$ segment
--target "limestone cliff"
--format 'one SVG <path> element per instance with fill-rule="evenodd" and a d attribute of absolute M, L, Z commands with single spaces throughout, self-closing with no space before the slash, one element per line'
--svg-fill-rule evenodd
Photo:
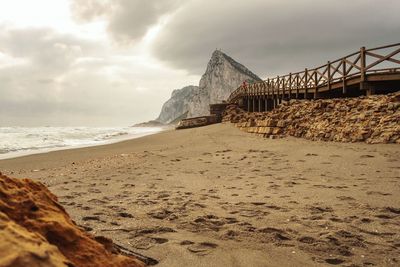
<path fill-rule="evenodd" d="M 252 82 L 261 80 L 258 76 L 253 73 L 244 66 L 222 52 L 216 49 L 213 53 L 206 70 L 202 77 L 198 86 L 191 86 L 185 87 L 179 90 L 174 90 L 171 97 L 163 106 L 160 114 L 157 120 L 163 123 L 169 123 L 181 119 L 206 115 L 209 115 L 209 104 L 219 103 L 227 99 L 231 92 L 234 90 L 244 81 Z"/>
<path fill-rule="evenodd" d="M 192 102 L 189 107 L 188 117 L 193 117 L 207 115 L 209 114 L 209 104 L 219 103 L 227 99 L 230 94 L 244 81 L 252 82 L 261 80 L 258 76 L 253 73 L 244 66 L 222 52 L 218 50 L 214 51 L 210 60 L 207 66 L 207 68 L 200 81 L 198 90 L 194 96 Z"/>
<path fill-rule="evenodd" d="M 185 118 L 189 109 L 189 105 L 191 104 L 195 91 L 198 90 L 198 86 L 188 86 L 181 89 L 173 90 L 171 97 L 168 101 L 164 103 L 161 112 L 159 116 L 156 120 L 162 123 L 170 123 L 181 117 Z"/>

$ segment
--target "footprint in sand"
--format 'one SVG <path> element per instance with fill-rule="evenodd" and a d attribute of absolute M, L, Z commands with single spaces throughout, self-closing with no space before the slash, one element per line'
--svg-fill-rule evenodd
<path fill-rule="evenodd" d="M 258 230 L 259 233 L 265 234 L 267 235 L 267 239 L 269 239 L 273 242 L 279 242 L 286 241 L 290 241 L 292 238 L 288 232 L 283 230 L 271 227 L 266 227 L 268 228 L 263 228 Z"/>
<path fill-rule="evenodd" d="M 315 243 L 316 241 L 316 239 L 312 237 L 308 236 L 303 236 L 299 238 L 298 237 L 298 241 L 302 243 L 311 244 Z"/>
<path fill-rule="evenodd" d="M 341 264 L 345 262 L 343 259 L 337 258 L 327 258 L 329 259 L 325 259 L 325 262 L 329 264 L 336 265 L 337 265 Z"/>
<path fill-rule="evenodd" d="M 308 153 L 304 156 L 318 156 L 318 154 L 312 153 Z"/>
<path fill-rule="evenodd" d="M 192 241 L 188 240 L 184 240 L 180 242 L 180 245 L 184 246 L 189 245 L 196 244 Z"/>
<path fill-rule="evenodd" d="M 345 196 L 337 196 L 336 198 L 342 201 L 354 201 L 355 199 L 353 197 Z"/>
<path fill-rule="evenodd" d="M 244 209 L 246 210 L 241 210 L 239 213 L 240 216 L 249 218 L 256 217 L 263 217 L 269 214 L 269 212 L 257 210 Z"/>
<path fill-rule="evenodd" d="M 360 158 L 374 158 L 375 156 L 367 154 L 365 155 L 361 155 Z"/>
<path fill-rule="evenodd" d="M 388 193 L 385 193 L 377 191 L 367 191 L 366 194 L 369 195 L 375 195 L 388 196 L 392 194 Z"/>
<path fill-rule="evenodd" d="M 92 188 L 91 188 L 87 190 L 89 191 L 88 192 L 92 193 L 96 193 L 97 194 L 102 192 L 98 189 Z"/>
<path fill-rule="evenodd" d="M 208 254 L 212 252 L 212 250 L 218 247 L 218 245 L 214 243 L 208 242 L 200 242 L 202 243 L 193 244 L 187 247 L 187 249 L 191 252 L 197 254 L 195 255 L 203 256 Z"/>
<path fill-rule="evenodd" d="M 397 214 L 400 214 L 400 208 L 390 207 L 385 207 L 385 208 L 381 210 L 384 212 L 389 212 Z"/>
<path fill-rule="evenodd" d="M 334 212 L 332 211 L 334 210 L 330 207 L 313 206 L 312 206 L 311 205 L 310 209 L 313 214 L 318 213 Z"/>
<path fill-rule="evenodd" d="M 152 240 L 157 244 L 163 244 L 168 242 L 169 240 L 165 238 L 155 237 L 151 237 Z"/>
<path fill-rule="evenodd" d="M 85 216 L 81 218 L 83 219 L 81 220 L 86 221 L 100 221 L 100 217 L 98 216 Z"/>
<path fill-rule="evenodd" d="M 172 211 L 165 209 L 160 209 L 162 210 L 158 210 L 152 211 L 146 214 L 149 216 L 156 219 L 163 220 L 167 219 L 168 220 L 173 220 L 177 218 L 177 217 Z"/>
<path fill-rule="evenodd" d="M 135 217 L 131 214 L 126 212 L 120 212 L 117 214 L 119 217 L 128 218 L 133 218 Z"/>

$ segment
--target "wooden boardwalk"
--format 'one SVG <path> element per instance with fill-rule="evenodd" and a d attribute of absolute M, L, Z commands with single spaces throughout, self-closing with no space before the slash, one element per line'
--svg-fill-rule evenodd
<path fill-rule="evenodd" d="M 283 100 L 298 99 L 310 99 L 342 97 L 348 97 L 392 92 L 400 90 L 400 43 L 369 49 L 363 47 L 357 52 L 315 68 L 272 78 L 259 82 L 237 88 L 228 98 L 228 103 L 236 103 L 248 111 L 253 112 L 259 112 L 271 110 L 281 103 Z"/>

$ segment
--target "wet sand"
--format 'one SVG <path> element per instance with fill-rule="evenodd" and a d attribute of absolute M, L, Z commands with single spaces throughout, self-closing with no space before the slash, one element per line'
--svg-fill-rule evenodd
<path fill-rule="evenodd" d="M 200 128 L 177 131 L 167 131 L 154 135 L 109 145 L 53 152 L 0 161 L 0 171 L 13 177 L 34 178 L 46 184 L 59 199 L 74 220 L 92 233 L 109 237 L 122 246 L 159 260 L 159 266 L 354 266 L 400 266 L 400 145 L 379 145 L 315 142 L 292 138 L 270 140 L 244 133 L 226 123 Z"/>

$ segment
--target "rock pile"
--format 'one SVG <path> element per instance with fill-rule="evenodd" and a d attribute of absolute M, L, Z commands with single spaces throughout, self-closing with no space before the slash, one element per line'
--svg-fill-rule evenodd
<path fill-rule="evenodd" d="M 342 142 L 391 143 L 396 143 L 400 144 L 400 92 L 392 94 L 353 98 L 332 99 L 310 100 L 291 100 L 287 102 L 283 102 L 279 107 L 270 112 L 256 113 L 248 113 L 234 105 L 228 106 L 224 113 L 223 122 L 231 122 L 244 131 L 272 138 L 286 136 L 302 137 L 311 140 L 335 141 Z"/>
<path fill-rule="evenodd" d="M 121 255 L 113 245 L 112 241 L 103 237 L 94 237 L 85 232 L 76 225 L 62 207 L 57 203 L 57 199 L 43 184 L 27 179 L 22 180 L 9 178 L 0 174 L 0 266 L 9 267 L 42 266 L 46 267 L 65 266 L 108 266 L 123 267 L 128 266 L 133 267 L 144 266 L 143 263 L 134 258 Z"/>

